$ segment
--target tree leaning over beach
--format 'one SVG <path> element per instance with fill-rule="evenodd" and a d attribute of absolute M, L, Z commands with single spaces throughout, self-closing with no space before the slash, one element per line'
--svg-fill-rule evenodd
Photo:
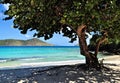
<path fill-rule="evenodd" d="M 33 31 L 34 29 L 35 33 L 34 36 L 40 37 L 44 37 L 45 40 L 48 39 L 52 38 L 54 33 L 60 34 L 63 33 L 63 36 L 66 36 L 70 38 L 72 40 L 69 42 L 73 42 L 78 38 L 79 40 L 80 52 L 86 59 L 86 65 L 89 69 L 89 67 L 95 68 L 99 68 L 101 67 L 98 60 L 97 56 L 100 45 L 106 41 L 108 42 L 106 43 L 110 43 L 120 39 L 120 33 L 119 35 L 120 29 L 120 1 L 118 0 L 23 0 L 2 0 L 2 2 L 0 3 L 4 4 L 9 3 L 10 5 L 8 10 L 6 10 L 4 14 L 9 16 L 4 19 L 5 20 L 9 20 L 13 18 L 14 20 L 14 28 L 16 28 L 20 30 L 22 34 L 26 34 L 28 30 L 29 31 Z M 86 33 L 88 34 L 89 33 L 94 32 L 93 38 L 94 42 L 95 45 L 96 43 L 96 47 L 94 51 L 95 52 L 90 52 L 87 45 L 86 40 L 87 36 Z"/>

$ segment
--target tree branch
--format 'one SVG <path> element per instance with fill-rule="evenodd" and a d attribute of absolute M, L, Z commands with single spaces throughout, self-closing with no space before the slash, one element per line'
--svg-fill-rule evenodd
<path fill-rule="evenodd" d="M 81 49 L 79 50 L 81 50 L 81 54 L 91 59 L 87 45 L 85 36 L 86 34 L 85 35 L 86 28 L 87 26 L 83 24 L 79 26 L 78 26 L 77 30 L 77 34 L 79 39 L 79 45 Z"/>
<path fill-rule="evenodd" d="M 77 31 L 78 36 L 81 37 L 84 35 L 85 35 L 86 25 L 82 24 L 81 26 L 78 26 Z"/>
<path fill-rule="evenodd" d="M 108 33 L 107 35 L 107 31 L 104 30 L 103 33 L 103 37 L 100 39 L 99 40 L 96 45 L 96 47 L 94 55 L 97 56 L 99 49 L 100 45 L 106 41 L 107 39 L 106 40 Z"/>

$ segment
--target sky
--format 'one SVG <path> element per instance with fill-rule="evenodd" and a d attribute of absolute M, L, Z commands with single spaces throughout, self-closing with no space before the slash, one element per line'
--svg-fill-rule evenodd
<path fill-rule="evenodd" d="M 33 36 L 34 32 L 28 31 L 28 33 L 24 35 L 23 33 L 22 35 L 18 29 L 15 29 L 11 26 L 13 26 L 13 20 L 8 20 L 6 21 L 2 19 L 6 16 L 3 14 L 5 10 L 9 8 L 7 3 L 7 5 L 4 5 L 0 4 L 0 40 L 9 39 L 18 39 L 25 40 L 33 38 Z M 38 38 L 41 40 L 55 45 L 66 46 L 73 46 L 77 44 L 77 41 L 76 41 L 73 43 L 69 43 L 70 39 L 66 37 L 61 36 L 63 35 L 58 34 L 54 34 L 53 38 L 52 38 L 48 40 L 44 40 L 44 38 Z"/>
<path fill-rule="evenodd" d="M 12 27 L 13 25 L 13 18 L 12 20 L 8 20 L 6 21 L 2 19 L 6 16 L 2 13 L 4 13 L 4 11 L 8 9 L 9 4 L 3 4 L 5 5 L 0 4 L 0 40 L 9 39 L 18 39 L 23 40 L 32 39 L 33 37 L 34 32 L 28 31 L 27 34 L 23 35 L 25 34 L 21 34 L 19 30 Z M 61 33 L 61 35 L 59 34 L 54 34 L 53 38 L 52 38 L 48 40 L 44 40 L 44 38 L 38 38 L 41 40 L 51 44 L 62 46 L 74 46 L 78 44 L 78 40 L 72 43 L 69 43 L 70 39 L 66 37 L 63 37 Z M 89 44 L 89 39 L 87 41 Z"/>

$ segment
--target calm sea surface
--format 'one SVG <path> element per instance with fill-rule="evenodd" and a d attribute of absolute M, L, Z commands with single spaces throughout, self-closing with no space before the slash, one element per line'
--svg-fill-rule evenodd
<path fill-rule="evenodd" d="M 40 59 L 40 61 L 46 61 L 44 62 L 49 61 L 57 61 L 55 60 L 60 61 L 63 60 L 61 61 L 68 60 L 77 60 L 84 59 L 84 57 L 82 56 L 80 56 L 79 51 L 79 47 L 67 46 L 0 46 L 0 60 L 8 60 L 12 59 L 10 60 L 21 59 L 34 59 L 32 58 Z"/>
<path fill-rule="evenodd" d="M 15 64 L 19 63 L 23 62 L 22 63 L 39 62 L 48 62 L 61 61 L 76 60 L 84 60 L 84 56 L 80 55 L 79 48 L 80 47 L 74 46 L 0 46 L 0 66 L 8 64 L 17 63 Z"/>

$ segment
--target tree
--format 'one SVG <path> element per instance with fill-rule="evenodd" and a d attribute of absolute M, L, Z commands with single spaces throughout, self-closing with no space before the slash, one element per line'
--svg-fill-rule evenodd
<path fill-rule="evenodd" d="M 63 34 L 71 39 L 71 42 L 75 41 L 77 38 L 78 36 L 81 54 L 85 56 L 86 58 L 86 65 L 89 67 L 100 68 L 100 64 L 99 64 L 97 56 L 99 48 L 99 46 L 107 40 L 110 42 L 115 41 L 115 40 L 120 38 L 120 34 L 118 34 L 120 30 L 120 9 L 119 11 L 120 4 L 119 0 L 23 0 L 2 0 L 1 4 L 2 3 L 10 3 L 9 10 L 5 11 L 5 15 L 7 15 L 9 16 L 5 18 L 5 20 L 14 19 L 14 28 L 18 28 L 21 32 L 21 33 L 26 34 L 29 29 L 30 31 L 34 30 L 37 32 L 33 35 L 39 37 L 45 37 L 43 38 L 48 39 L 52 38 L 53 34 L 56 33 L 63 33 Z M 93 39 L 96 44 L 95 52 L 93 53 L 90 52 L 86 43 L 86 37 L 87 39 L 86 33 L 91 33 L 89 32 L 93 32 L 95 33 Z"/>

